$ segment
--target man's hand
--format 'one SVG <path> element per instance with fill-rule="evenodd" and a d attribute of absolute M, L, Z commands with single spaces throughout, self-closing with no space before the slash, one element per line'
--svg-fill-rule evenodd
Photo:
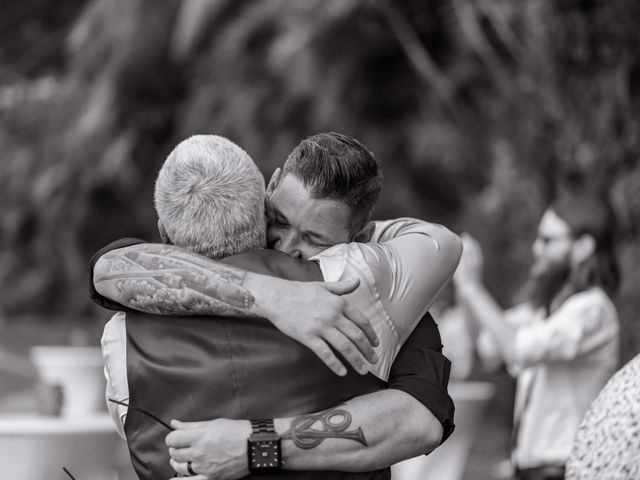
<path fill-rule="evenodd" d="M 166 444 L 169 449 L 171 467 L 181 476 L 187 476 L 195 480 L 238 479 L 248 475 L 247 440 L 251 433 L 251 426 L 248 420 L 237 420 L 217 419 L 212 421 L 194 422 L 180 422 L 174 419 L 170 425 L 176 429 L 166 437 Z M 192 471 L 197 474 L 193 477 L 187 468 L 190 461 Z"/>
<path fill-rule="evenodd" d="M 475 239 L 468 234 L 462 234 L 461 237 L 463 245 L 463 250 L 460 262 L 457 269 L 454 274 L 453 279 L 455 285 L 460 288 L 470 284 L 482 284 L 482 276 L 484 259 L 480 245 Z"/>
<path fill-rule="evenodd" d="M 338 375 L 346 375 L 346 369 L 330 347 L 340 353 L 345 359 L 359 374 L 367 374 L 369 363 L 376 363 L 378 359 L 373 347 L 379 344 L 378 337 L 369 320 L 356 308 L 352 306 L 342 296 L 355 290 L 359 284 L 359 279 L 336 282 L 293 282 L 270 278 L 271 295 L 264 299 L 256 298 L 256 305 L 264 310 L 264 315 L 280 330 L 286 335 L 298 341 L 310 349 Z M 248 273 L 243 284 L 251 291 L 259 291 L 251 285 L 251 278 Z"/>

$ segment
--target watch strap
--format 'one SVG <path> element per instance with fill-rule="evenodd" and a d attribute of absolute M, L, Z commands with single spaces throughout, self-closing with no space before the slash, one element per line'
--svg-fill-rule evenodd
<path fill-rule="evenodd" d="M 256 420 L 251 420 L 252 432 L 255 433 L 275 433 L 274 420 L 272 419 L 258 419 Z"/>
<path fill-rule="evenodd" d="M 281 467 L 281 440 L 274 427 L 274 423 L 273 419 L 260 419 L 258 420 L 251 420 L 252 432 L 248 439 L 247 446 L 248 463 L 249 471 L 253 474 L 258 475 L 276 473 Z"/>

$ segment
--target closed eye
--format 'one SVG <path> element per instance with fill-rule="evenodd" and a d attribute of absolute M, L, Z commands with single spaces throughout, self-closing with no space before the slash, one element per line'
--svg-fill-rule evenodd
<path fill-rule="evenodd" d="M 308 234 L 304 234 L 303 236 L 303 240 L 308 243 L 314 246 L 319 247 L 329 247 L 330 245 L 323 241 L 312 236 Z"/>
<path fill-rule="evenodd" d="M 289 226 L 288 222 L 284 219 L 278 216 L 277 215 L 274 221 L 274 225 L 278 226 L 279 227 L 287 227 Z"/>
<path fill-rule="evenodd" d="M 268 218 L 272 224 L 278 227 L 284 228 L 289 226 L 288 220 L 283 216 L 281 212 L 268 205 L 267 214 Z"/>

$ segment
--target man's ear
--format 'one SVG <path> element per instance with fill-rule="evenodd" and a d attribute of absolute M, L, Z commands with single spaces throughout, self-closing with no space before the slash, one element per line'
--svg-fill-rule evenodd
<path fill-rule="evenodd" d="M 162 243 L 169 244 L 171 244 L 171 241 L 168 236 L 164 227 L 164 226 L 160 220 L 158 220 L 157 225 L 158 230 Z"/>
<path fill-rule="evenodd" d="M 369 221 L 359 230 L 352 236 L 351 240 L 352 242 L 365 243 L 369 242 L 373 236 L 375 229 L 375 222 Z"/>
<path fill-rule="evenodd" d="M 281 168 L 277 168 L 272 175 L 270 179 L 266 189 L 266 193 L 267 197 L 270 197 L 273 193 L 277 186 L 280 180 L 281 176 Z"/>
<path fill-rule="evenodd" d="M 589 234 L 584 234 L 577 238 L 574 242 L 572 255 L 573 257 L 573 261 L 578 264 L 584 262 L 595 254 L 596 246 L 596 242 L 593 236 Z"/>

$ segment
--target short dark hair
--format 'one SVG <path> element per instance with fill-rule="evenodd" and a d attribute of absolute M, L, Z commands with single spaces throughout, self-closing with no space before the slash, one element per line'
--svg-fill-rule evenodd
<path fill-rule="evenodd" d="M 331 132 L 317 134 L 305 139 L 298 144 L 286 160 L 282 169 L 282 175 L 293 174 L 297 176 L 316 198 L 326 198 L 344 201 L 351 209 L 350 232 L 354 233 L 365 225 L 370 218 L 373 209 L 379 198 L 382 188 L 382 172 L 372 152 L 356 139 L 347 135 Z"/>

